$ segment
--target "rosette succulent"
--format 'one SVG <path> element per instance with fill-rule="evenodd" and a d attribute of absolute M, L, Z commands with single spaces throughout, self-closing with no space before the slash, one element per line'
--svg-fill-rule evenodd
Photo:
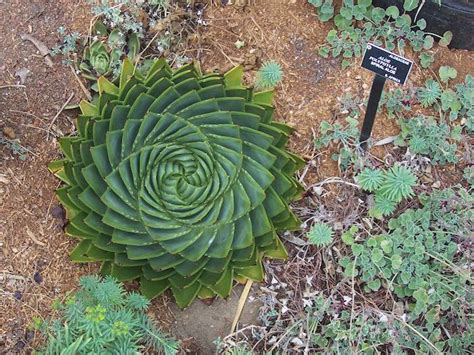
<path fill-rule="evenodd" d="M 99 36 L 103 37 L 103 39 L 97 39 L 84 49 L 83 58 L 79 65 L 79 69 L 85 78 L 92 81 L 96 81 L 98 77 L 105 76 L 113 82 L 117 80 L 120 69 L 122 58 L 125 54 L 132 59 L 138 55 L 140 44 L 137 34 L 132 32 L 128 37 L 116 29 L 109 33 L 103 24 L 99 22 L 95 26 L 95 30 Z M 94 85 L 93 89 L 97 89 Z"/>
<path fill-rule="evenodd" d="M 80 105 L 82 113 L 77 119 L 77 136 L 61 138 L 60 145 L 66 158 L 51 163 L 49 168 L 66 184 L 57 191 L 57 196 L 67 210 L 69 222 L 65 232 L 82 240 L 71 254 L 73 260 L 79 262 L 102 261 L 102 274 L 111 275 L 121 281 L 139 278 L 143 294 L 151 298 L 170 288 L 179 306 L 184 308 L 196 297 L 229 296 L 234 280 L 242 282 L 248 279 L 259 281 L 263 278 L 262 257 L 286 258 L 287 254 L 276 231 L 299 229 L 300 223 L 287 205 L 301 194 L 301 187 L 292 176 L 304 163 L 300 158 L 284 149 L 292 128 L 272 120 L 272 91 L 256 92 L 241 85 L 242 68 L 238 67 L 223 75 L 215 73 L 204 75 L 192 63 L 173 72 L 164 60 L 157 60 L 146 75 L 135 72 L 133 64 L 125 59 L 117 86 L 103 77 L 98 79 L 99 97 L 95 104 L 83 101 Z"/>

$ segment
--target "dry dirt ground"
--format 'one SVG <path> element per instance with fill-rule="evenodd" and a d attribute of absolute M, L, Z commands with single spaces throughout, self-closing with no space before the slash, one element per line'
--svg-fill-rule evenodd
<path fill-rule="evenodd" d="M 21 39 L 20 34 L 30 34 L 51 48 L 57 40 L 56 30 L 61 25 L 85 33 L 91 17 L 84 2 L 67 0 L 0 0 L 0 130 L 16 139 L 29 150 L 26 160 L 20 160 L 4 147 L 0 148 L 0 354 L 29 353 L 36 341 L 34 333 L 26 329 L 32 318 L 51 316 L 50 305 L 53 299 L 64 297 L 65 293 L 74 288 L 80 275 L 97 271 L 97 265 L 77 265 L 69 262 L 68 253 L 76 242 L 64 235 L 62 229 L 64 222 L 53 194 L 59 183 L 47 170 L 46 164 L 58 156 L 57 137 L 72 132 L 74 113 L 58 112 L 72 94 L 71 103 L 77 103 L 84 95 L 70 68 L 61 65 L 60 59 L 54 58 L 50 67 L 32 43 Z M 303 0 L 267 0 L 251 2 L 245 8 L 234 6 L 209 6 L 205 11 L 207 25 L 199 30 L 200 61 L 204 70 L 225 69 L 242 62 L 247 69 L 246 80 L 250 81 L 262 60 L 275 59 L 283 65 L 285 80 L 276 90 L 276 117 L 297 128 L 290 144 L 291 149 L 316 162 L 309 170 L 305 180 L 306 185 L 337 174 L 337 167 L 330 159 L 328 153 L 316 154 L 313 150 L 313 135 L 322 120 L 333 120 L 338 97 L 347 92 L 367 96 L 372 75 L 360 69 L 357 62 L 347 70 L 341 70 L 338 61 L 318 58 L 317 49 L 323 42 L 329 27 L 316 21 L 313 9 Z M 154 300 L 152 312 L 165 328 L 171 330 L 190 352 L 212 353 L 212 339 L 228 335 L 241 289 L 237 289 L 229 300 L 216 302 L 211 306 L 198 302 L 185 311 L 178 311 L 167 295 Z M 441 64 L 457 67 L 459 79 L 467 73 L 474 73 L 474 53 L 436 48 L 437 60 L 434 70 Z M 397 133 L 395 122 L 380 114 L 374 130 L 374 138 L 378 140 Z M 240 325 L 256 322 L 258 303 L 248 302 Z M 429 74 L 415 67 L 408 85 L 416 85 Z M 18 75 L 25 72 L 29 71 L 22 87 Z M 380 147 L 374 153 L 382 157 L 388 148 Z M 239 39 L 246 45 L 239 49 L 233 44 Z M 257 296 L 259 287 L 255 287 L 251 299 Z"/>

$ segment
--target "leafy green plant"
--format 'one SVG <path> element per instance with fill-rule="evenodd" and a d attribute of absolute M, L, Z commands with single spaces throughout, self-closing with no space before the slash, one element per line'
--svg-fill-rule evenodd
<path fill-rule="evenodd" d="M 332 159 L 338 162 L 339 167 L 343 170 L 346 170 L 350 164 L 356 163 L 360 157 L 358 149 L 357 150 L 359 137 L 358 118 L 360 113 L 359 106 L 360 102 L 355 98 L 350 95 L 346 95 L 341 98 L 340 111 L 347 115 L 344 119 L 344 123 L 323 121 L 320 123 L 319 134 L 314 143 L 316 149 L 320 149 L 324 147 L 328 147 L 331 143 L 336 145 L 337 152 L 332 155 Z"/>
<path fill-rule="evenodd" d="M 62 26 L 58 29 L 60 39 L 59 44 L 52 49 L 51 54 L 56 55 L 62 55 L 64 64 L 73 65 L 78 73 L 88 80 L 92 89 L 97 91 L 97 79 L 102 75 L 114 83 L 120 72 L 120 65 L 125 57 L 132 59 L 140 70 L 147 60 L 141 60 L 138 56 L 142 42 L 146 44 L 147 55 L 162 56 L 173 62 L 178 67 L 190 61 L 188 57 L 178 53 L 180 45 L 185 37 L 189 35 L 200 22 L 194 16 L 199 16 L 186 11 L 180 11 L 180 6 L 187 6 L 183 3 L 173 7 L 169 0 L 136 1 L 126 0 L 114 0 L 106 1 L 86 0 L 91 4 L 90 8 L 95 21 L 88 36 L 82 35 L 76 32 L 70 33 Z M 173 13 L 173 21 L 168 20 Z"/>
<path fill-rule="evenodd" d="M 410 93 L 406 92 L 399 88 L 386 92 L 383 92 L 380 102 L 380 107 L 384 107 L 387 111 L 389 117 L 395 117 L 398 113 L 408 112 L 412 109 L 411 105 L 412 101 L 412 96 Z"/>
<path fill-rule="evenodd" d="M 67 33 L 66 28 L 62 26 L 57 29 L 57 31 L 62 41 L 51 49 L 51 55 L 53 56 L 62 55 L 64 58 L 62 64 L 69 65 L 74 63 L 74 56 L 77 52 L 77 46 L 80 39 L 80 34 L 77 32 Z"/>
<path fill-rule="evenodd" d="M 375 192 L 375 205 L 370 211 L 372 215 L 379 218 L 391 214 L 395 209 L 398 203 L 407 198 L 413 195 L 413 188 L 416 184 L 417 178 L 409 169 L 400 165 L 395 165 L 387 171 L 383 171 L 379 169 L 364 168 L 355 178 L 355 179 L 362 189 L 371 192 Z"/>
<path fill-rule="evenodd" d="M 381 185 L 377 190 L 377 193 L 395 202 L 400 202 L 405 199 L 414 195 L 413 186 L 415 186 L 417 180 L 415 176 L 410 169 L 400 165 L 395 165 L 385 173 L 384 179 Z"/>
<path fill-rule="evenodd" d="M 309 242 L 314 245 L 318 247 L 324 247 L 329 245 L 332 243 L 333 239 L 334 232 L 332 228 L 325 223 L 315 223 L 307 234 L 306 236 Z"/>
<path fill-rule="evenodd" d="M 320 20 L 320 21 L 325 22 L 329 21 L 332 18 L 334 14 L 334 8 L 333 1 L 331 0 L 308 0 L 308 2 L 316 8 L 316 11 Z"/>
<path fill-rule="evenodd" d="M 418 88 L 416 95 L 419 101 L 423 107 L 433 107 L 442 114 L 440 119 L 447 119 L 450 121 L 460 119 L 462 127 L 464 127 L 471 133 L 474 128 L 474 78 L 471 74 L 466 76 L 463 83 L 458 84 L 453 87 L 449 87 L 449 81 L 457 77 L 457 72 L 454 68 L 446 66 L 442 66 L 439 70 L 440 83 L 433 79 L 428 79 L 423 87 Z"/>
<path fill-rule="evenodd" d="M 397 218 L 393 218 L 388 222 L 389 232 L 357 239 L 352 236 L 360 233 L 357 229 L 341 240 L 351 248 L 352 256 L 346 256 L 339 261 L 347 277 L 355 277 L 362 282 L 365 292 L 377 291 L 382 288 L 393 294 L 394 300 L 406 315 L 405 321 L 410 323 L 410 330 L 415 330 L 415 334 L 406 337 L 405 346 L 426 351 L 433 351 L 433 346 L 442 352 L 463 353 L 473 344 L 472 327 L 469 316 L 472 299 L 468 289 L 470 281 L 468 260 L 460 247 L 471 229 L 473 198 L 466 190 L 456 188 L 436 191 L 429 195 L 421 195 L 422 208 L 408 209 Z M 443 331 L 449 328 L 449 336 Z"/>
<path fill-rule="evenodd" d="M 30 151 L 27 147 L 22 146 L 19 142 L 18 139 L 10 139 L 6 137 L 1 133 L 0 134 L 0 146 L 3 146 L 7 148 L 12 154 L 17 156 L 21 160 L 26 160 L 27 156 Z"/>
<path fill-rule="evenodd" d="M 168 354 L 177 354 L 179 347 L 178 342 L 162 332 L 157 328 L 146 314 L 149 303 L 147 299 L 136 293 L 125 293 L 123 286 L 112 278 L 106 278 L 102 280 L 96 276 L 85 276 L 80 279 L 80 289 L 69 297 L 64 303 L 56 302 L 53 309 L 59 313 L 59 319 L 50 320 L 42 322 L 37 319 L 33 322 L 35 328 L 40 330 L 47 337 L 45 346 L 34 353 L 43 354 L 138 354 L 147 347 Z"/>
<path fill-rule="evenodd" d="M 282 80 L 283 76 L 281 65 L 275 61 L 271 61 L 265 62 L 262 66 L 258 71 L 256 77 L 255 86 L 260 89 L 269 89 L 273 88 Z"/>
<path fill-rule="evenodd" d="M 102 273 L 116 277 L 120 281 L 140 278 L 142 293 L 151 298 L 170 288 L 179 306 L 184 308 L 197 297 L 229 296 L 234 280 L 243 281 L 248 278 L 259 281 L 263 279 L 262 257 L 286 258 L 286 251 L 276 231 L 299 229 L 300 223 L 287 204 L 300 195 L 301 187 L 293 176 L 294 172 L 304 165 L 303 160 L 284 149 L 292 128 L 272 120 L 272 91 L 255 91 L 240 84 L 244 69 L 237 67 L 222 76 L 216 73 L 204 75 L 191 63 L 173 72 L 164 59 L 156 60 L 145 77 L 135 70 L 133 63 L 125 59 L 118 87 L 103 77 L 98 79 L 99 97 L 96 103 L 80 102 L 82 113 L 77 120 L 78 135 L 62 138 L 59 143 L 65 156 L 62 160 L 52 162 L 48 168 L 66 184 L 56 194 L 68 212 L 69 223 L 65 232 L 82 240 L 71 254 L 72 260 L 79 262 L 102 261 Z"/>
<path fill-rule="evenodd" d="M 394 143 L 400 146 L 408 146 L 411 152 L 428 156 L 434 164 L 456 163 L 458 159 L 456 155 L 457 149 L 457 144 L 450 142 L 458 140 L 459 133 L 459 128 L 452 129 L 445 123 L 437 123 L 433 117 L 418 116 L 414 118 L 400 121 L 401 131 Z"/>
<path fill-rule="evenodd" d="M 464 179 L 468 182 L 469 185 L 473 186 L 474 184 L 474 166 L 470 165 L 472 166 L 466 166 L 463 171 L 463 175 Z"/>
<path fill-rule="evenodd" d="M 372 6 L 372 0 L 362 0 L 355 2 L 351 0 L 344 0 L 338 14 L 334 18 L 334 23 L 337 28 L 330 30 L 326 38 L 327 44 L 319 49 L 319 54 L 323 57 L 338 57 L 342 55 L 342 64 L 343 68 L 350 65 L 349 58 L 360 57 L 369 42 L 383 46 L 389 50 L 397 49 L 403 54 L 404 48 L 408 45 L 416 52 L 432 49 L 435 34 L 424 32 L 427 23 L 424 19 L 420 19 L 413 23 L 412 18 L 406 13 L 401 14 L 397 6 L 390 6 L 386 9 Z M 321 13 L 321 20 L 327 20 L 331 18 L 328 5 L 316 0 L 315 5 Z M 452 38 L 452 32 L 446 32 L 439 41 L 440 45 L 447 46 Z M 420 2 L 408 0 L 404 4 L 404 10 L 408 12 L 417 7 Z M 433 61 L 432 55 L 424 54 L 421 58 L 424 67 Z M 323 7 L 328 9 L 327 15 L 322 13 Z"/>

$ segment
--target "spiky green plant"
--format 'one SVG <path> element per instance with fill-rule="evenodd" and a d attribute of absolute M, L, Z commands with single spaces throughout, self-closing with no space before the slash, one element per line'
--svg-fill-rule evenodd
<path fill-rule="evenodd" d="M 417 179 L 410 169 L 399 165 L 395 165 L 385 173 L 385 177 L 384 181 L 380 187 L 377 192 L 386 198 L 397 203 L 402 201 L 402 199 L 412 196 L 414 193 L 412 188 L 416 185 Z"/>
<path fill-rule="evenodd" d="M 362 189 L 367 191 L 372 192 L 376 191 L 382 184 L 385 178 L 383 170 L 378 169 L 364 168 L 356 177 L 356 182 L 360 185 Z"/>
<path fill-rule="evenodd" d="M 149 303 L 147 299 L 136 293 L 125 293 L 122 285 L 109 277 L 102 279 L 94 275 L 81 277 L 79 291 L 70 296 L 64 303 L 55 302 L 54 308 L 59 315 L 59 319 L 43 321 L 36 318 L 33 322 L 33 327 L 41 331 L 47 338 L 46 343 L 42 349 L 33 353 L 35 354 L 140 354 L 147 346 L 167 355 L 176 354 L 180 345 L 176 340 L 161 332 L 146 315 Z"/>
<path fill-rule="evenodd" d="M 333 242 L 333 236 L 334 232 L 332 228 L 325 223 L 320 222 L 313 225 L 309 232 L 308 231 L 307 237 L 308 241 L 316 246 L 321 247 L 327 246 Z"/>
<path fill-rule="evenodd" d="M 281 66 L 277 61 L 271 60 L 272 61 L 265 62 L 262 66 L 258 71 L 256 77 L 256 82 L 255 84 L 257 88 L 263 89 L 267 89 L 275 87 L 283 78 L 283 74 Z"/>
<path fill-rule="evenodd" d="M 272 120 L 272 91 L 256 92 L 241 85 L 242 67 L 235 68 L 223 76 L 215 73 L 204 75 L 191 63 L 173 72 L 163 59 L 156 61 L 145 77 L 134 71 L 134 65 L 126 58 L 117 87 L 103 77 L 98 80 L 99 96 L 97 103 L 81 102 L 82 115 L 77 118 L 78 135 L 59 140 L 65 159 L 50 163 L 50 169 L 66 184 L 56 192 L 68 212 L 69 223 L 65 232 L 82 240 L 71 254 L 73 260 L 79 262 L 102 261 L 102 273 L 113 276 L 120 280 L 141 279 L 141 291 L 148 297 L 155 297 L 170 288 L 179 306 L 185 307 L 196 297 L 229 296 L 234 279 L 241 281 L 249 279 L 260 281 L 263 277 L 262 257 L 286 258 L 287 254 L 276 231 L 298 229 L 300 223 L 287 204 L 299 196 L 301 188 L 292 174 L 303 165 L 302 159 L 284 150 L 292 128 Z"/>

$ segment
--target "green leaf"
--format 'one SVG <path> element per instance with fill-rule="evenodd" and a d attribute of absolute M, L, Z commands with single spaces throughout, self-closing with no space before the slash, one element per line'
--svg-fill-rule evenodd
<path fill-rule="evenodd" d="M 450 79 L 455 79 L 457 76 L 457 71 L 456 69 L 449 66 L 442 66 L 439 68 L 439 72 L 440 78 L 442 81 L 447 83 Z"/>
<path fill-rule="evenodd" d="M 102 76 L 97 80 L 99 92 L 99 94 L 106 93 L 113 95 L 118 96 L 120 92 L 119 88 L 112 83 L 104 77 Z"/>
<path fill-rule="evenodd" d="M 367 285 L 372 291 L 378 291 L 381 286 L 381 283 L 379 279 L 375 279 L 368 282 Z"/>
<path fill-rule="evenodd" d="M 403 260 L 401 256 L 397 254 L 393 254 L 391 258 L 391 264 L 393 269 L 398 270 L 401 268 Z"/>
<path fill-rule="evenodd" d="M 274 90 L 273 89 L 254 93 L 253 96 L 252 102 L 259 104 L 267 105 L 271 105 L 273 104 L 273 100 Z"/>
<path fill-rule="evenodd" d="M 378 248 L 374 248 L 371 253 L 371 260 L 376 264 L 380 263 L 383 259 L 384 257 L 383 252 L 382 250 Z"/>
<path fill-rule="evenodd" d="M 424 37 L 423 46 L 424 49 L 428 50 L 432 48 L 434 43 L 434 38 L 430 35 L 428 35 Z"/>
<path fill-rule="evenodd" d="M 417 8 L 419 4 L 419 0 L 404 0 L 403 6 L 404 10 L 408 12 L 413 10 Z"/>
<path fill-rule="evenodd" d="M 385 11 L 386 16 L 389 16 L 393 18 L 393 19 L 397 19 L 400 14 L 399 10 L 397 6 L 389 6 Z"/>
<path fill-rule="evenodd" d="M 424 30 L 426 28 L 427 24 L 425 19 L 419 19 L 416 23 L 416 24 L 420 30 Z"/>
<path fill-rule="evenodd" d="M 224 74 L 224 80 L 226 85 L 230 87 L 240 87 L 242 84 L 243 71 L 243 67 L 239 65 L 233 68 Z"/>
<path fill-rule="evenodd" d="M 453 33 L 450 31 L 446 31 L 443 35 L 441 39 L 438 41 L 439 45 L 443 47 L 447 47 L 450 44 L 453 37 Z"/>

